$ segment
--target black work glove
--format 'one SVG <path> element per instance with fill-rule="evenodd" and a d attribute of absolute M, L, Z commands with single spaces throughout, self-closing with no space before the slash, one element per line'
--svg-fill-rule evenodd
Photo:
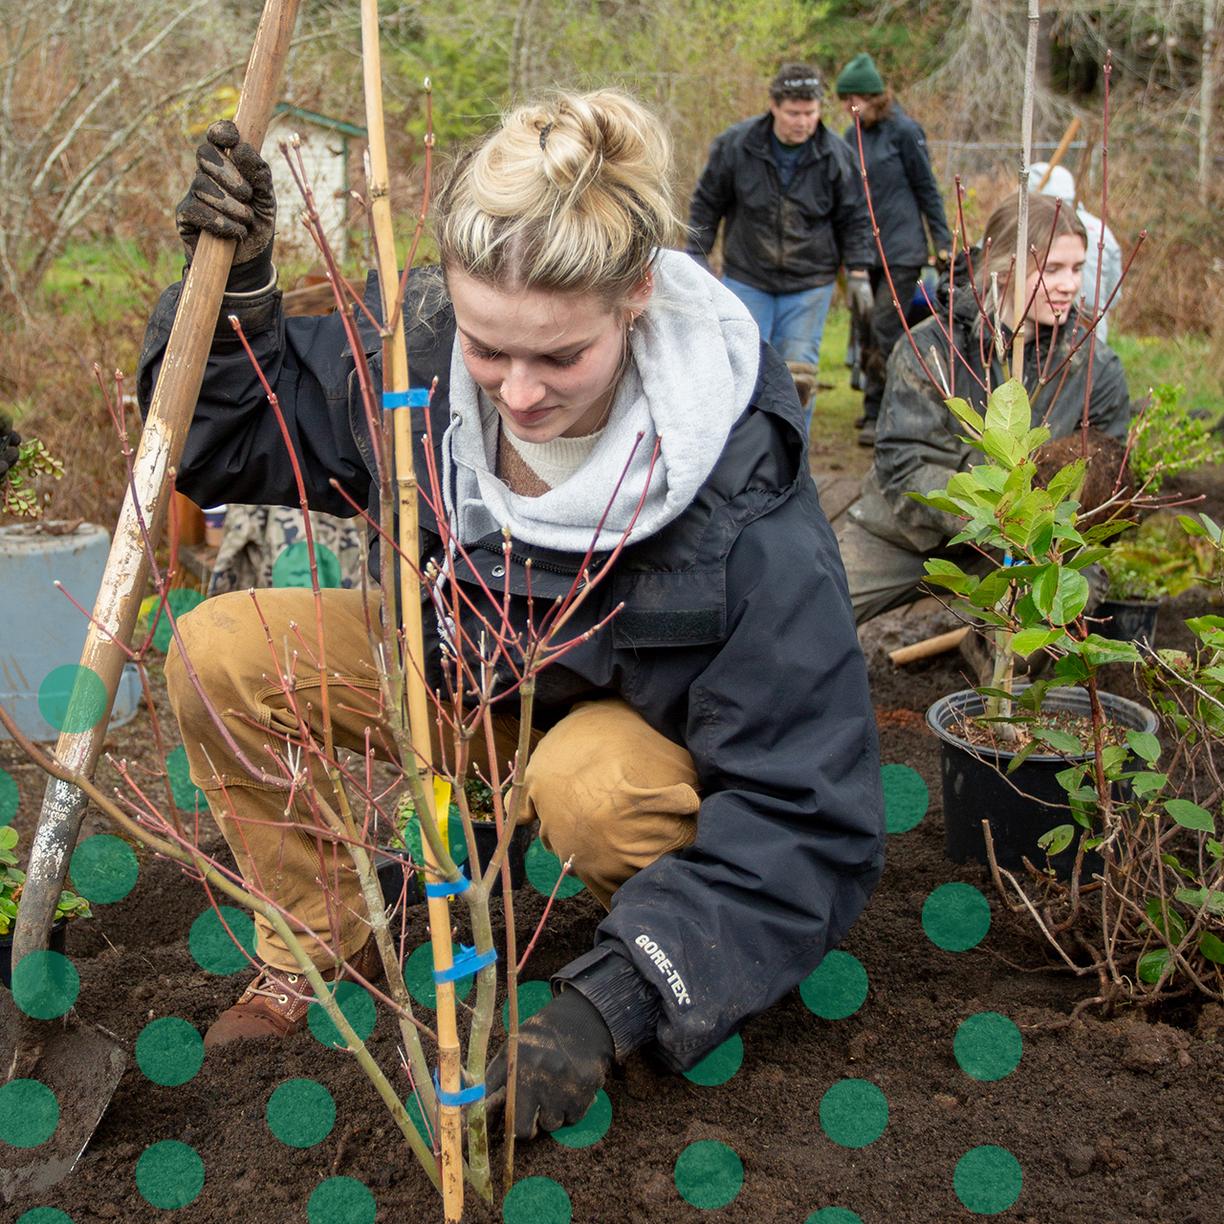
<path fill-rule="evenodd" d="M 233 262 L 235 268 L 260 261 L 266 264 L 269 277 L 271 270 L 271 247 L 275 230 L 276 204 L 270 167 L 249 143 L 241 142 L 238 129 L 231 120 L 213 122 L 196 152 L 197 172 L 187 192 L 176 208 L 175 221 L 190 263 L 201 231 L 238 242 Z"/>
<path fill-rule="evenodd" d="M 613 1039 L 599 1011 L 577 990 L 567 989 L 552 999 L 542 1010 L 523 1023 L 519 1031 L 515 1128 L 516 1139 L 533 1139 L 541 1128 L 550 1131 L 581 1121 L 604 1082 L 614 1055 Z M 486 1073 L 487 1105 L 490 1117 L 499 1118 L 504 1109 L 506 1089 L 506 1047 L 501 1048 Z"/>
<path fill-rule="evenodd" d="M 4 479 L 10 469 L 16 464 L 20 451 L 21 435 L 13 430 L 9 419 L 0 414 L 0 479 Z"/>

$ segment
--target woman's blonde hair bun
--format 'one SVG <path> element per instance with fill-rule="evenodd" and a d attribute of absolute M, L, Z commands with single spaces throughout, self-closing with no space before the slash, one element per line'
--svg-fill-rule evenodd
<path fill-rule="evenodd" d="M 637 101 L 621 91 L 607 89 L 585 94 L 559 93 L 507 113 L 500 127 L 460 161 L 437 203 L 439 247 L 443 264 L 500 287 L 598 293 L 613 301 L 628 294 L 643 280 L 658 250 L 674 243 L 680 231 L 670 187 L 671 144 L 659 121 Z"/>

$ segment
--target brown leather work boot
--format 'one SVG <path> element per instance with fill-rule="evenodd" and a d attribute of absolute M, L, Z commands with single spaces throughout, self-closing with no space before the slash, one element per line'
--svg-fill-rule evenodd
<path fill-rule="evenodd" d="M 284 1038 L 299 1032 L 306 1026 L 308 1009 L 314 997 L 312 987 L 303 975 L 265 965 L 235 1004 L 222 1013 L 207 1030 L 203 1041 L 206 1049 L 236 1041 L 262 1037 Z M 375 983 L 384 977 L 384 969 L 373 935 L 352 959 L 353 968 L 367 981 Z M 330 981 L 336 977 L 337 969 L 333 968 L 321 973 L 324 979 Z"/>

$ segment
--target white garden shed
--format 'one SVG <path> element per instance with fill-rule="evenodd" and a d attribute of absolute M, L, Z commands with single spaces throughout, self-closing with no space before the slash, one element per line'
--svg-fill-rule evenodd
<path fill-rule="evenodd" d="M 294 252 L 312 259 L 316 249 L 299 217 L 302 210 L 302 197 L 278 143 L 288 140 L 296 132 L 300 139 L 302 159 L 329 244 L 340 259 L 345 255 L 350 214 L 350 159 L 360 154 L 353 143 L 365 141 L 367 128 L 280 101 L 275 107 L 262 150 L 273 169 L 274 185 L 279 208 L 277 243 L 279 248 L 292 247 Z"/>

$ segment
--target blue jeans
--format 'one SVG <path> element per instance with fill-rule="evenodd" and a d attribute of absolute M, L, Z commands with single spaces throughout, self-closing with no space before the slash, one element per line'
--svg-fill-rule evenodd
<path fill-rule="evenodd" d="M 806 362 L 818 367 L 823 328 L 835 288 L 835 281 L 823 286 L 788 294 L 771 294 L 725 276 L 722 282 L 737 295 L 752 314 L 764 339 L 772 345 L 786 361 Z M 807 423 L 810 428 L 812 405 L 804 405 Z"/>

